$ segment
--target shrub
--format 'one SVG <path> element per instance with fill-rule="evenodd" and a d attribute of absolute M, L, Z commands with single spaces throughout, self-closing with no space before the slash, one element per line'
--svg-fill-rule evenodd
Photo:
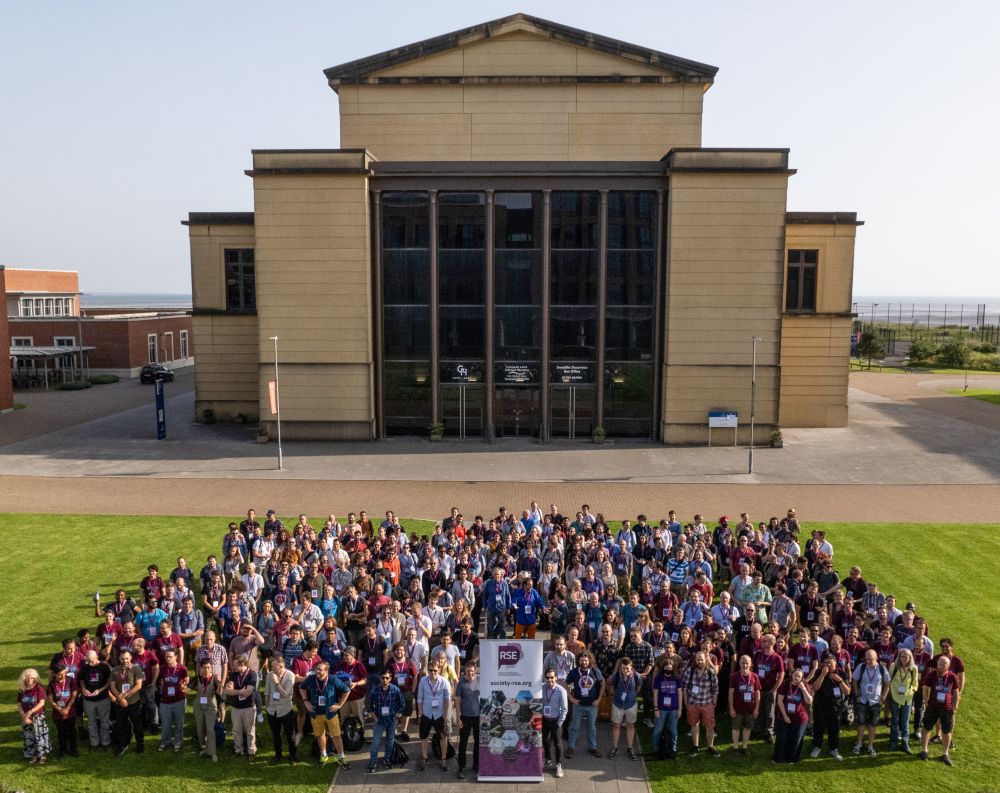
<path fill-rule="evenodd" d="M 215 410 L 211 408 L 207 408 L 202 411 L 201 415 L 202 423 L 207 424 L 214 424 L 216 420 Z"/>
<path fill-rule="evenodd" d="M 83 390 L 91 387 L 90 382 L 83 380 L 76 380 L 72 381 L 68 381 L 59 385 L 57 390 L 66 391 L 70 391 Z"/>
<path fill-rule="evenodd" d="M 970 350 L 963 340 L 957 339 L 951 339 L 941 349 L 938 354 L 938 359 L 939 363 L 948 368 L 964 368 L 970 361 Z"/>
<path fill-rule="evenodd" d="M 874 325 L 868 325 L 863 328 L 861 337 L 858 344 L 859 357 L 867 358 L 870 366 L 872 358 L 878 359 L 885 355 L 885 344 L 883 338 Z"/>
<path fill-rule="evenodd" d="M 996 354 L 998 350 L 997 346 L 989 342 L 980 342 L 974 346 L 974 349 L 980 353 L 991 354 Z"/>
<path fill-rule="evenodd" d="M 88 378 L 89 385 L 97 385 L 110 384 L 119 382 L 119 377 L 111 374 L 101 374 Z"/>
<path fill-rule="evenodd" d="M 926 360 L 934 356 L 937 352 L 937 347 L 928 339 L 921 337 L 916 337 L 911 343 L 909 353 L 910 360 L 919 361 Z"/>

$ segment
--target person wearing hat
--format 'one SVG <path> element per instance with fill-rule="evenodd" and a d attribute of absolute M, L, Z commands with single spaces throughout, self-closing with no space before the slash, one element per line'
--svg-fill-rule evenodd
<path fill-rule="evenodd" d="M 540 613 L 544 606 L 544 602 L 539 593 L 533 588 L 531 574 L 523 570 L 518 576 L 520 587 L 511 595 L 511 606 L 514 610 L 515 627 L 514 638 L 534 638 Z"/>

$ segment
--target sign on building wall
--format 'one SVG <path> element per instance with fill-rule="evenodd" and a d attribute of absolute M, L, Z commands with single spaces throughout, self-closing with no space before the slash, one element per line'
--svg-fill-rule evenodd
<path fill-rule="evenodd" d="M 543 762 L 541 732 L 542 717 L 541 712 L 543 645 L 541 640 L 491 640 L 482 640 L 480 650 L 480 732 L 479 781 L 543 782 Z"/>
<path fill-rule="evenodd" d="M 464 362 L 449 362 L 441 364 L 440 371 L 440 382 L 444 384 L 478 383 L 484 381 L 481 363 L 472 364 Z"/>
<path fill-rule="evenodd" d="M 552 366 L 552 384 L 572 384 L 581 383 L 585 384 L 594 383 L 594 368 L 592 363 L 554 363 Z"/>
<path fill-rule="evenodd" d="M 738 413 L 733 411 L 711 411 L 709 414 L 709 428 L 738 428 Z"/>
<path fill-rule="evenodd" d="M 497 385 L 536 384 L 539 380 L 539 364 L 515 363 L 500 363 L 495 365 L 495 381 Z"/>

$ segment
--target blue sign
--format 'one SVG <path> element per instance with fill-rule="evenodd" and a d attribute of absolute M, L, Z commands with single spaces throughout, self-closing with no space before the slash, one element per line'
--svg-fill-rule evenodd
<path fill-rule="evenodd" d="M 736 428 L 738 425 L 738 413 L 734 411 L 710 411 L 708 415 L 710 428 Z"/>
<path fill-rule="evenodd" d="M 155 394 L 157 439 L 162 440 L 166 438 L 165 408 L 164 389 L 164 385 L 161 379 L 154 380 Z"/>

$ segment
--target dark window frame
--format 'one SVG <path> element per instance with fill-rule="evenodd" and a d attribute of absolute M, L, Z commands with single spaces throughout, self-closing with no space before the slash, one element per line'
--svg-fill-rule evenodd
<path fill-rule="evenodd" d="M 255 248 L 226 248 L 224 252 L 224 268 L 226 311 L 232 313 L 256 313 L 256 293 Z"/>
<path fill-rule="evenodd" d="M 785 313 L 816 313 L 818 286 L 818 271 L 819 249 L 789 249 L 787 258 Z M 811 278 L 806 277 L 811 274 Z"/>

